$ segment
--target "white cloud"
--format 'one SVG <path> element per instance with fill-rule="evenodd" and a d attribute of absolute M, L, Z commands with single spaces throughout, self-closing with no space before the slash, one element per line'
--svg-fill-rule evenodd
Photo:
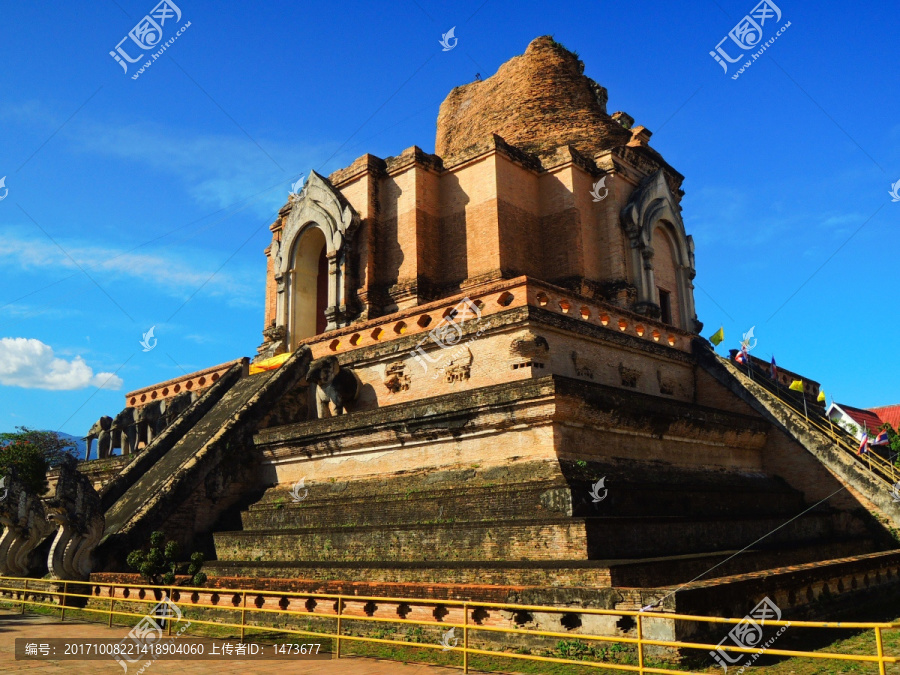
<path fill-rule="evenodd" d="M 101 246 L 81 240 L 60 240 L 60 245 L 70 254 L 71 259 L 45 239 L 24 237 L 7 228 L 0 230 L 0 259 L 6 269 L 16 265 L 23 270 L 49 269 L 70 271 L 90 286 L 73 259 L 104 287 L 115 293 L 111 285 L 128 278 L 138 281 L 145 286 L 154 286 L 175 297 L 184 298 L 202 285 L 209 294 L 228 297 L 230 304 L 248 304 L 253 307 L 258 306 L 259 288 L 255 271 L 239 267 L 214 273 L 221 262 L 208 252 L 192 249 L 154 253 L 148 252 L 137 252 L 111 246 Z"/>
<path fill-rule="evenodd" d="M 176 176 L 185 190 L 198 204 L 220 208 L 232 206 L 241 199 L 264 192 L 251 201 L 250 207 L 255 212 L 274 218 L 278 208 L 285 203 L 291 182 L 314 166 L 319 166 L 329 153 L 325 146 L 300 144 L 292 140 L 277 142 L 261 138 L 259 145 L 240 134 L 197 134 L 144 122 L 125 125 L 103 124 L 82 121 L 72 125 L 66 132 L 77 150 L 139 164 L 162 175 Z"/>
<path fill-rule="evenodd" d="M 36 339 L 30 338 L 0 338 L 0 384 L 25 388 L 53 390 L 73 390 L 85 388 L 89 386 L 116 390 L 122 387 L 123 380 L 114 374 L 102 372 L 94 374 L 93 369 L 79 356 L 75 356 L 71 361 L 55 356 L 53 348 Z"/>

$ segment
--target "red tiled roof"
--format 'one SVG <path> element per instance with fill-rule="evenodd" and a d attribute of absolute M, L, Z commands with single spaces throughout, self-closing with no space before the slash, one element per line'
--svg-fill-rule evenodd
<path fill-rule="evenodd" d="M 844 404 L 836 403 L 845 413 L 851 417 L 861 430 L 865 427 L 867 430 L 879 429 L 883 423 L 879 416 L 872 411 L 858 408 Z"/>
<path fill-rule="evenodd" d="M 900 425 L 900 404 L 892 405 L 872 408 L 871 411 L 875 414 L 885 423 L 889 423 L 896 431 Z"/>

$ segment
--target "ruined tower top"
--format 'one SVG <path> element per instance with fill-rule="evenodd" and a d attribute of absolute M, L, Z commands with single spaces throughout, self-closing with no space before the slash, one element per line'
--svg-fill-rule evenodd
<path fill-rule="evenodd" d="M 515 57 L 503 64 L 492 77 L 454 88 L 441 105 L 438 117 L 435 153 L 446 158 L 497 133 L 507 142 L 529 152 L 543 154 L 563 145 L 572 145 L 588 156 L 610 148 L 627 144 L 632 134 L 606 113 L 607 90 L 583 74 L 584 65 L 578 56 L 561 45 L 550 36 L 541 36 L 532 41 L 523 55 Z"/>

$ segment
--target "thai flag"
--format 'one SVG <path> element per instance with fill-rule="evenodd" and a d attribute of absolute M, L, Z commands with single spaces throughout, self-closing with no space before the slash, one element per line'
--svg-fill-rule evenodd
<path fill-rule="evenodd" d="M 882 430 L 875 439 L 871 444 L 875 446 L 889 445 L 889 439 L 888 434 L 886 430 Z"/>
<path fill-rule="evenodd" d="M 867 432 L 864 432 L 857 454 L 860 455 L 865 454 L 869 452 L 868 445 L 869 445 L 868 434 Z"/>
<path fill-rule="evenodd" d="M 748 354 L 743 347 L 735 356 L 735 360 L 737 363 L 746 364 L 748 360 L 747 358 Z"/>
<path fill-rule="evenodd" d="M 776 362 L 773 355 L 770 366 L 770 376 L 773 380 L 777 380 L 778 372 Z"/>

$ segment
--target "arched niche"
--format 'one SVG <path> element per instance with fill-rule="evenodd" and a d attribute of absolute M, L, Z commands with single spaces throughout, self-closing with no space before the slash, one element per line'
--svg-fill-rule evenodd
<path fill-rule="evenodd" d="M 300 340 L 325 332 L 327 325 L 326 315 L 328 296 L 328 273 L 325 237 L 321 229 L 313 224 L 309 224 L 295 240 L 288 273 L 291 290 L 289 295 L 290 309 L 288 332 L 291 337 L 290 348 L 293 352 Z"/>
<path fill-rule="evenodd" d="M 654 229 L 651 238 L 652 248 L 654 252 L 653 261 L 653 267 L 656 295 L 656 303 L 660 309 L 660 319 L 664 322 L 674 326 L 683 328 L 680 310 L 682 294 L 680 290 L 678 248 L 675 242 L 675 236 L 671 224 L 661 220 Z"/>
<path fill-rule="evenodd" d="M 313 171 L 299 195 L 292 195 L 290 202 L 282 211 L 284 222 L 280 237 L 274 238 L 271 253 L 277 289 L 276 306 L 276 327 L 285 327 L 287 344 L 292 351 L 302 339 L 347 325 L 351 314 L 352 294 L 349 261 L 359 217 L 343 196 L 323 177 Z M 321 302 L 325 303 L 324 311 L 320 312 Z M 322 314 L 325 326 L 321 327 Z"/>
<path fill-rule="evenodd" d="M 637 292 L 637 301 L 632 309 L 655 318 L 661 318 L 660 297 L 655 268 L 662 263 L 665 267 L 666 283 L 675 287 L 667 289 L 671 294 L 672 324 L 692 332 L 699 332 L 702 326 L 697 319 L 694 304 L 692 281 L 696 275 L 694 264 L 694 247 L 692 238 L 686 234 L 678 204 L 668 185 L 664 172 L 661 169 L 646 178 L 632 194 L 622 213 L 622 224 L 631 246 L 631 267 Z"/>

